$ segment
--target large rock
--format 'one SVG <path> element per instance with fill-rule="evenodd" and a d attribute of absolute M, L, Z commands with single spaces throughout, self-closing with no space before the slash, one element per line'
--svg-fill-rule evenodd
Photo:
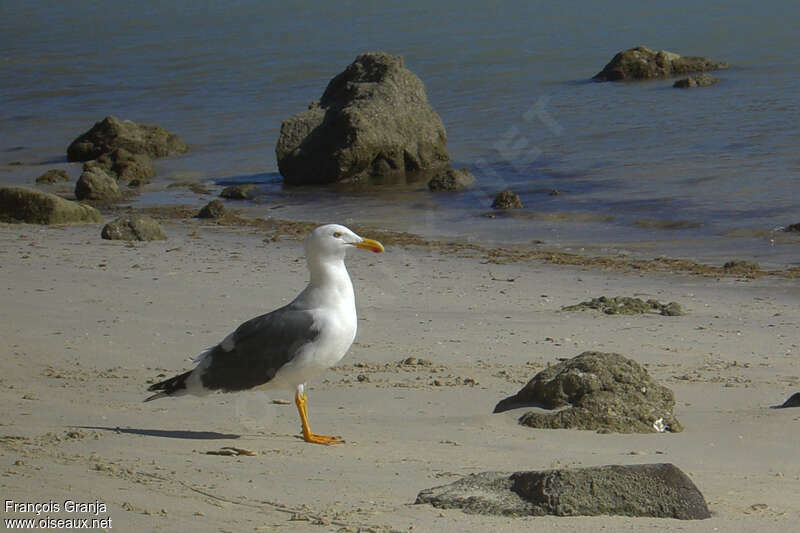
<path fill-rule="evenodd" d="M 705 519 L 711 516 L 704 497 L 687 475 L 672 464 L 611 465 L 588 468 L 517 472 L 513 473 L 489 472 L 474 474 L 450 484 L 420 491 L 415 504 L 428 503 L 438 508 L 458 508 L 468 513 L 513 516 L 585 516 L 614 515 L 684 519 Z"/>
<path fill-rule="evenodd" d="M 404 66 L 402 58 L 379 52 L 362 54 L 341 73 L 331 80 L 319 102 L 312 103 L 309 109 L 283 122 L 276 148 L 279 169 L 287 185 L 320 184 L 374 177 L 406 176 L 424 171 L 449 167 L 445 129 L 439 115 L 429 106 L 423 82 Z"/>
<path fill-rule="evenodd" d="M 158 222 L 151 217 L 145 215 L 133 214 L 123 216 L 105 225 L 101 233 L 101 238 L 112 240 L 142 241 L 163 240 L 168 239 Z"/>
<path fill-rule="evenodd" d="M 56 195 L 24 187 L 2 187 L 0 191 L 0 220 L 7 222 L 23 222 L 39 224 L 61 224 L 103 222 L 98 210 L 90 206 L 66 200 Z"/>
<path fill-rule="evenodd" d="M 617 53 L 611 61 L 596 75 L 592 79 L 596 81 L 609 81 L 654 79 L 706 71 L 724 69 L 729 68 L 726 62 L 715 62 L 703 57 L 689 56 L 681 56 L 675 53 L 662 50 L 656 51 L 643 46 L 638 46 L 633 48 Z"/>
<path fill-rule="evenodd" d="M 129 120 L 121 121 L 111 115 L 96 123 L 92 128 L 74 140 L 67 149 L 67 155 L 68 161 L 87 161 L 113 151 L 118 148 L 122 148 L 133 154 L 143 154 L 153 157 L 162 157 L 180 154 L 188 150 L 188 145 L 175 134 L 155 125 L 137 124 Z"/>
<path fill-rule="evenodd" d="M 101 202 L 110 202 L 117 201 L 123 198 L 122 193 L 118 187 L 116 179 L 102 168 L 98 166 L 90 166 L 84 170 L 76 183 L 75 190 L 75 195 L 78 200 L 89 200 Z"/>
<path fill-rule="evenodd" d="M 522 406 L 534 406 L 540 409 L 524 413 L 519 420 L 520 424 L 538 428 L 567 428 L 626 433 L 680 432 L 683 428 L 673 413 L 675 399 L 671 390 L 655 382 L 637 362 L 615 353 L 585 352 L 571 359 L 549 367 L 536 375 L 515 395 L 497 403 L 495 413 Z"/>

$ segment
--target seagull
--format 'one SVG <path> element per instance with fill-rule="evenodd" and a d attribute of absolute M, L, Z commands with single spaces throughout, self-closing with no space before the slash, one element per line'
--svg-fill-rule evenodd
<path fill-rule="evenodd" d="M 305 383 L 341 360 L 355 339 L 357 328 L 357 319 L 353 286 L 344 263 L 346 251 L 353 247 L 379 253 L 385 250 L 379 241 L 361 237 L 342 225 L 329 224 L 315 228 L 304 241 L 310 281 L 306 288 L 288 305 L 246 321 L 219 343 L 203 351 L 194 360 L 195 368 L 150 386 L 148 391 L 158 391 L 144 400 L 145 402 L 169 396 L 195 395 L 202 396 L 216 391 L 231 392 L 265 388 L 294 389 L 296 405 L 301 419 L 303 439 L 307 442 L 328 445 L 345 443 L 338 437 L 313 433 L 309 427 Z"/>

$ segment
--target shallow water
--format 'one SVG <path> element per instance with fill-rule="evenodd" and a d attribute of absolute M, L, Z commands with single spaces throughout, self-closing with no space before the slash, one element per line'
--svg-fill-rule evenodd
<path fill-rule="evenodd" d="M 251 213 L 296 218 L 365 222 L 437 236 L 455 236 L 486 242 L 526 242 L 540 240 L 557 247 L 653 255 L 663 254 L 715 262 L 739 257 L 771 265 L 799 265 L 800 239 L 772 230 L 800 221 L 800 109 L 800 71 L 796 35 L 800 5 L 776 0 L 761 2 L 756 13 L 750 2 L 703 3 L 680 1 L 656 7 L 638 2 L 606 2 L 601 14 L 592 2 L 514 2 L 490 7 L 483 2 L 306 2 L 303 7 L 252 1 L 217 4 L 181 1 L 135 8 L 125 2 L 51 3 L 5 0 L 0 5 L 0 60 L 5 70 L 0 82 L 0 183 L 28 183 L 50 167 L 66 168 L 76 178 L 81 168 L 64 160 L 68 142 L 106 115 L 159 124 L 180 134 L 194 148 L 188 155 L 158 162 L 159 178 L 208 180 L 216 192 L 225 180 L 262 182 L 264 195 L 250 206 Z M 400 55 L 425 84 L 430 102 L 444 119 L 453 164 L 470 168 L 478 177 L 479 187 L 465 193 L 432 195 L 421 184 L 373 192 L 282 188 L 273 151 L 281 122 L 320 96 L 328 81 L 361 52 L 380 49 Z M 716 73 L 721 82 L 709 89 L 673 90 L 670 81 L 624 84 L 598 84 L 587 81 L 618 51 L 638 44 L 730 62 L 732 69 Z M 526 206 L 522 215 L 487 218 L 492 196 L 504 186 L 517 190 Z M 155 184 L 139 201 L 152 204 L 176 195 Z M 207 201 L 181 192 L 181 201 Z"/>

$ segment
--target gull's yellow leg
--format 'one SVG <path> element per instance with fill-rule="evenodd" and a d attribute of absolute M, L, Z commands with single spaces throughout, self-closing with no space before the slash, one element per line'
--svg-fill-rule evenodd
<path fill-rule="evenodd" d="M 311 432 L 308 421 L 307 408 L 307 398 L 304 392 L 297 391 L 295 398 L 295 402 L 301 419 L 303 439 L 307 442 L 327 445 L 340 444 L 344 443 L 344 441 L 337 437 L 325 435 L 315 434 Z"/>

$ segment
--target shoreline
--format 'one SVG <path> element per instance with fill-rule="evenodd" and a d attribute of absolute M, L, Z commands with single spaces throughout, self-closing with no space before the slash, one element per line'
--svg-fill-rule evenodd
<path fill-rule="evenodd" d="M 459 239 L 446 240 L 426 238 L 415 233 L 392 231 L 368 223 L 350 225 L 358 233 L 369 233 L 388 245 L 415 246 L 439 249 L 441 253 L 456 254 L 472 253 L 490 263 L 501 264 L 530 261 L 558 265 L 563 265 L 629 272 L 670 272 L 708 277 L 738 277 L 754 279 L 766 276 L 793 279 L 800 277 L 800 266 L 791 268 L 764 270 L 756 263 L 731 258 L 730 263 L 722 266 L 701 263 L 690 260 L 661 256 L 649 259 L 634 259 L 629 257 L 593 255 L 562 251 L 545 244 L 503 244 L 488 246 Z M 241 216 L 242 210 L 233 209 L 221 219 L 202 219 L 202 223 L 272 232 L 273 238 L 284 238 L 301 239 L 313 228 L 326 222 L 288 220 L 273 217 L 265 218 L 256 218 Z M 195 220 L 198 209 L 191 205 L 173 205 L 169 206 L 135 207 L 108 209 L 105 213 L 140 212 L 161 220 Z"/>

